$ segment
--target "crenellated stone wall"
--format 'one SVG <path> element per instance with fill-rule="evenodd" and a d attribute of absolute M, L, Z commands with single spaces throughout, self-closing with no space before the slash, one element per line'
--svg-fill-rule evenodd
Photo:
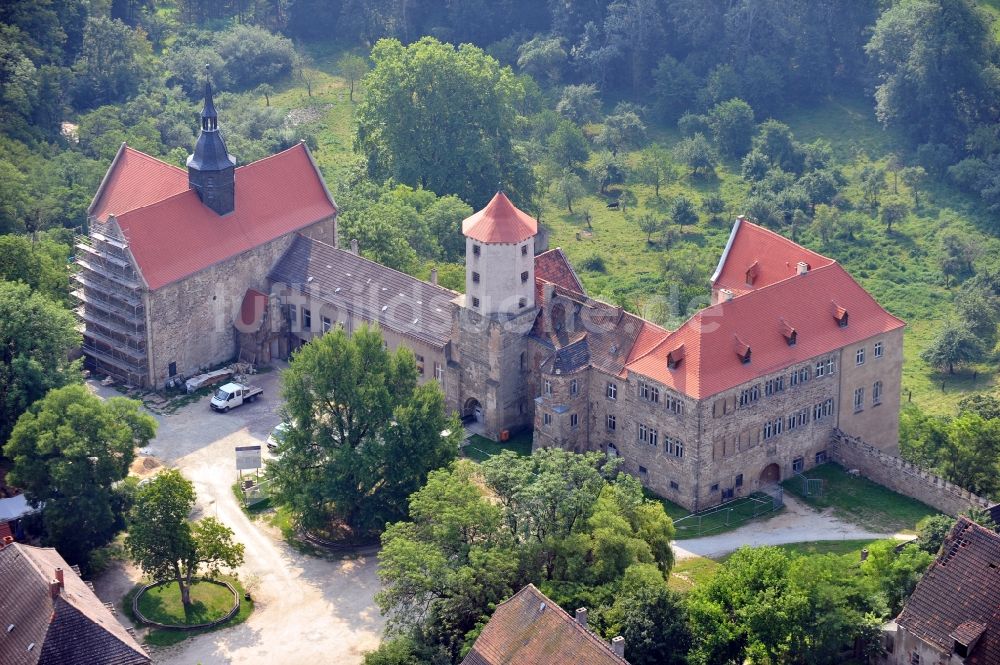
<path fill-rule="evenodd" d="M 971 508 L 988 509 L 992 502 L 904 460 L 886 453 L 856 437 L 850 436 L 839 430 L 834 430 L 830 450 L 832 459 L 849 470 L 856 469 L 863 476 L 892 490 L 920 501 L 950 515 L 954 516 Z"/>

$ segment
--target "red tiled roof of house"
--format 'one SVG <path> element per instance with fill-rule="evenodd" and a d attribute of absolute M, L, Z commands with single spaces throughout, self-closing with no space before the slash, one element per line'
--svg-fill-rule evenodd
<path fill-rule="evenodd" d="M 534 218 L 520 210 L 501 191 L 496 194 L 486 207 L 465 219 L 462 224 L 463 235 L 484 243 L 494 243 L 517 244 L 535 235 L 538 231 L 537 222 Z"/>
<path fill-rule="evenodd" d="M 142 276 L 150 289 L 156 289 L 289 233 L 299 230 L 335 214 L 336 209 L 304 143 L 236 169 L 235 210 L 221 217 L 201 202 L 194 190 L 189 189 L 149 205 L 118 213 L 115 218 L 128 243 Z"/>
<path fill-rule="evenodd" d="M 540 280 L 544 282 L 555 284 L 569 290 L 582 294 L 586 293 L 582 284 L 562 250 L 558 247 L 541 253 L 535 256 L 535 275 L 536 283 Z"/>
<path fill-rule="evenodd" d="M 0 616 L 6 626 L 12 626 L 0 640 L 0 662 L 27 665 L 145 665 L 151 660 L 135 639 L 54 549 L 32 547 L 15 543 L 0 549 Z M 54 598 L 49 584 L 56 578 L 56 568 L 62 568 L 63 587 Z"/>
<path fill-rule="evenodd" d="M 699 399 L 713 395 L 787 366 L 902 327 L 904 322 L 885 311 L 838 263 L 833 262 L 802 275 L 795 275 L 699 311 L 680 327 L 644 353 L 637 343 L 626 370 L 646 376 L 684 394 Z M 685 357 L 673 370 L 667 367 L 667 353 L 681 345 L 685 346 Z M 843 327 L 837 322 L 837 303 L 848 303 L 849 325 Z M 789 346 L 786 335 L 789 326 L 795 330 L 795 346 Z M 741 362 L 748 346 L 751 362 Z M 639 335 L 646 347 L 649 337 Z"/>
<path fill-rule="evenodd" d="M 2 522 L 0 525 L 0 545 L 5 542 L 7 538 L 13 539 L 13 533 L 12 528 L 8 522 Z"/>
<path fill-rule="evenodd" d="M 1000 535 L 961 516 L 946 538 L 937 559 L 926 571 L 896 621 L 901 628 L 938 647 L 942 652 L 951 653 L 956 638 L 971 639 L 979 638 L 972 651 L 964 661 L 967 665 L 995 665 L 1000 662 Z"/>
<path fill-rule="evenodd" d="M 511 598 L 499 604 L 462 663 L 464 665 L 588 665 L 621 665 L 628 662 L 614 653 L 610 646 L 582 625 L 532 585 L 528 584 Z"/>
<path fill-rule="evenodd" d="M 729 289 L 736 296 L 776 283 L 796 274 L 798 262 L 805 262 L 811 270 L 831 264 L 833 260 L 803 247 L 777 233 L 739 217 L 734 224 L 729 240 L 711 280 L 714 289 Z"/>
<path fill-rule="evenodd" d="M 241 303 L 239 323 L 246 330 L 258 330 L 263 321 L 268 305 L 268 295 L 254 289 L 248 289 L 245 294 Z"/>
<path fill-rule="evenodd" d="M 645 355 L 665 340 L 670 335 L 669 331 L 651 322 L 643 320 L 642 327 L 630 352 L 627 362 L 631 363 L 635 360 Z"/>
<path fill-rule="evenodd" d="M 91 216 L 101 221 L 105 221 L 109 215 L 117 215 L 137 208 L 154 204 L 188 189 L 188 177 L 186 171 L 122 144 L 95 196 L 89 210 Z"/>

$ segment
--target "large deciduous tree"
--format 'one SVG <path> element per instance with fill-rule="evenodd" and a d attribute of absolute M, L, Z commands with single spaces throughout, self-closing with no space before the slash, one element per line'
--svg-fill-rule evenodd
<path fill-rule="evenodd" d="M 117 19 L 113 20 L 102 16 L 94 16 L 87 21 L 83 38 L 83 47 L 79 58 L 73 66 L 75 99 L 79 107 L 88 108 L 107 103 L 121 102 L 135 95 L 153 74 L 152 49 L 142 30 L 134 30 Z"/>
<path fill-rule="evenodd" d="M 107 543 L 124 524 L 124 489 L 116 484 L 126 477 L 137 446 L 144 446 L 155 435 L 156 423 L 152 417 L 141 412 L 139 402 L 118 397 L 102 401 L 80 385 L 71 385 L 51 391 L 19 419 L 3 452 L 14 461 L 7 479 L 10 484 L 22 488 L 31 504 L 37 506 L 44 504 L 43 519 L 48 541 L 69 561 L 86 565 L 86 555 L 93 549 Z"/>
<path fill-rule="evenodd" d="M 534 181 L 526 162 L 513 143 L 517 109 L 525 89 L 514 73 L 470 43 L 456 48 L 427 37 L 406 47 L 394 39 L 378 41 L 372 52 L 374 68 L 363 80 L 367 95 L 358 108 L 357 147 L 366 158 L 369 174 L 379 180 L 389 179 L 445 194 L 455 194 L 478 208 L 484 205 L 500 186 L 524 200 L 534 192 Z"/>
<path fill-rule="evenodd" d="M 445 415 L 444 395 L 434 380 L 418 386 L 414 355 L 406 348 L 388 352 L 378 330 L 363 327 L 350 336 L 339 326 L 298 350 L 282 378 L 289 426 L 281 458 L 268 465 L 277 500 L 288 507 L 297 522 L 307 529 L 319 529 L 347 537 L 366 538 L 381 532 L 386 523 L 405 517 L 407 497 L 423 485 L 430 471 L 448 464 L 457 453 L 461 427 L 457 419 Z"/>
<path fill-rule="evenodd" d="M 717 104 L 708 113 L 708 123 L 712 131 L 714 140 L 720 152 L 736 158 L 742 158 L 750 149 L 755 130 L 753 110 L 744 100 L 736 98 Z"/>
<path fill-rule="evenodd" d="M 0 281 L 0 383 L 0 442 L 6 441 L 16 421 L 32 403 L 44 396 L 47 391 L 80 380 L 79 364 L 68 360 L 68 353 L 81 343 L 72 314 L 56 302 L 38 293 L 33 293 L 27 285 Z M 15 270 L 14 277 L 34 280 L 30 274 L 16 272 L 15 264 L 4 267 Z"/>
<path fill-rule="evenodd" d="M 160 473 L 137 491 L 134 506 L 130 510 L 125 548 L 130 558 L 148 575 L 157 581 L 172 580 L 177 583 L 184 607 L 191 605 L 190 588 L 196 577 L 203 569 L 211 577 L 217 576 L 223 566 L 232 569 L 243 563 L 244 545 L 233 542 L 233 531 L 213 517 L 206 517 L 192 524 L 188 519 L 195 503 L 195 493 L 192 483 L 184 478 L 177 469 L 169 469 Z"/>
<path fill-rule="evenodd" d="M 948 322 L 943 325 L 936 337 L 921 355 L 923 360 L 936 368 L 947 369 L 949 374 L 954 374 L 955 366 L 977 361 L 982 357 L 983 351 L 979 342 L 967 327 L 959 322 Z"/>

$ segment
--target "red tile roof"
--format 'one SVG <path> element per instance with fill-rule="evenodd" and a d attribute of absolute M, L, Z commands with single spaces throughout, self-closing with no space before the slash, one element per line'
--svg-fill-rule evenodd
<path fill-rule="evenodd" d="M 649 377 L 673 389 L 698 399 L 713 395 L 790 365 L 904 326 L 904 322 L 885 311 L 838 263 L 832 262 L 802 275 L 793 275 L 763 288 L 754 289 L 740 297 L 701 310 L 674 332 L 664 336 L 660 342 L 650 347 L 649 340 L 655 338 L 654 332 L 640 334 L 640 341 L 649 349 L 644 352 L 637 341 L 626 370 Z M 836 306 L 832 301 L 849 304 L 849 325 L 841 327 L 835 317 Z M 685 358 L 673 369 L 667 368 L 667 354 L 681 345 L 685 347 Z M 796 344 L 790 347 L 785 335 L 790 327 L 796 331 Z M 738 355 L 749 347 L 752 360 L 744 364 Z"/>
<path fill-rule="evenodd" d="M 335 214 L 336 209 L 304 143 L 236 169 L 235 211 L 222 217 L 201 203 L 196 193 L 185 186 L 184 191 L 143 207 L 117 212 L 116 218 L 142 275 L 150 289 L 156 289 L 284 235 L 299 230 Z"/>
<path fill-rule="evenodd" d="M 141 207 L 151 205 L 188 189 L 187 171 L 162 161 L 122 144 L 107 173 L 89 209 L 89 215 L 104 222 L 109 215 L 117 215 Z"/>
<path fill-rule="evenodd" d="M 514 244 L 519 243 L 537 234 L 537 220 L 515 207 L 503 192 L 498 192 L 486 207 L 464 220 L 462 225 L 463 235 L 484 243 L 499 243 Z"/>
<path fill-rule="evenodd" d="M 739 217 L 734 224 L 729 240 L 711 280 L 714 289 L 730 289 L 735 296 L 776 283 L 796 274 L 797 264 L 804 261 L 812 270 L 831 264 L 833 260 L 807 249 L 776 233 Z"/>
<path fill-rule="evenodd" d="M 498 605 L 493 615 L 483 629 L 466 658 L 462 661 L 462 665 L 622 665 L 628 662 L 615 654 L 609 645 L 591 632 L 533 586 L 529 584 L 509 599 Z"/>
<path fill-rule="evenodd" d="M 15 543 L 0 549 L 0 613 L 5 627 L 11 625 L 0 640 L 0 663 L 15 663 L 23 665 L 145 665 L 151 660 L 135 639 L 54 549 L 33 547 Z M 55 579 L 55 568 L 63 570 L 63 587 L 54 599 L 50 590 L 50 582 Z"/>
<path fill-rule="evenodd" d="M 536 283 L 540 281 L 555 284 L 563 288 L 582 294 L 586 293 L 582 284 L 562 250 L 558 247 L 535 255 L 535 275 Z"/>
<path fill-rule="evenodd" d="M 955 637 L 968 641 L 981 634 L 972 652 L 964 661 L 968 665 L 995 665 L 1000 662 L 1000 535 L 961 517 L 945 540 L 937 559 L 927 570 L 896 621 L 900 627 L 935 646 L 943 653 L 951 653 Z"/>

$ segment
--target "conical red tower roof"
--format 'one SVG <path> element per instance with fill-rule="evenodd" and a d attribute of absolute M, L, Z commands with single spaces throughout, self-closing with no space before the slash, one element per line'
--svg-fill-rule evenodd
<path fill-rule="evenodd" d="M 501 243 L 514 244 L 519 243 L 537 234 L 538 229 L 537 220 L 515 207 L 503 192 L 498 192 L 485 208 L 475 213 L 463 221 L 462 228 L 464 235 L 484 243 Z"/>

